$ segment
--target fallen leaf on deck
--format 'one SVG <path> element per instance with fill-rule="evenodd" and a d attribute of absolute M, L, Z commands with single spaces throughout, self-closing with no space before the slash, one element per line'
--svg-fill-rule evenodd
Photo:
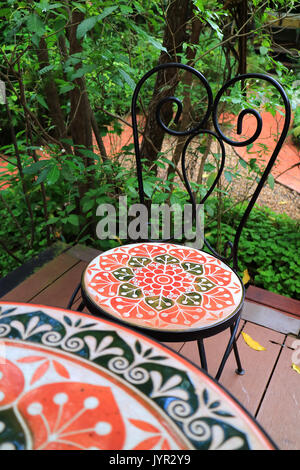
<path fill-rule="evenodd" d="M 244 285 L 248 283 L 250 279 L 250 277 L 247 269 L 245 269 L 243 273 L 243 277 L 242 281 Z"/>
<path fill-rule="evenodd" d="M 292 365 L 292 369 L 299 373 L 300 375 L 300 367 L 293 363 Z"/>
<path fill-rule="evenodd" d="M 251 338 L 251 336 L 243 332 L 242 331 L 242 335 L 247 345 L 251 347 L 251 348 L 255 350 L 260 351 L 266 350 L 266 348 L 262 346 L 256 341 Z"/>

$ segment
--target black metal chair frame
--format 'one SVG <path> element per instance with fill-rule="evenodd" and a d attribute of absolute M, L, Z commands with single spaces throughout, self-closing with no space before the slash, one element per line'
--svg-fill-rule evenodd
<path fill-rule="evenodd" d="M 203 233 L 203 242 L 212 254 L 229 266 L 237 275 L 238 265 L 238 246 L 242 230 L 255 203 L 268 177 L 286 137 L 289 129 L 291 114 L 289 99 L 281 85 L 273 77 L 255 72 L 237 76 L 228 81 L 220 90 L 214 100 L 211 88 L 204 76 L 198 71 L 190 66 L 178 63 L 167 63 L 156 66 L 143 76 L 135 88 L 132 99 L 132 120 L 138 184 L 139 198 L 141 204 L 145 204 L 145 195 L 143 185 L 143 172 L 140 151 L 137 118 L 137 100 L 142 86 L 149 77 L 168 68 L 182 69 L 193 74 L 201 81 L 207 92 L 207 108 L 202 121 L 193 128 L 183 131 L 177 131 L 167 127 L 161 118 L 161 108 L 167 103 L 174 103 L 178 106 L 174 122 L 178 123 L 182 110 L 182 102 L 174 96 L 163 97 L 158 103 L 156 109 L 156 119 L 160 126 L 170 135 L 187 137 L 181 156 L 182 173 L 193 209 L 193 220 L 196 216 L 196 202 L 188 179 L 186 167 L 186 152 L 192 140 L 199 135 L 210 134 L 219 142 L 221 150 L 221 163 L 215 179 L 205 196 L 199 203 L 203 205 L 216 186 L 222 174 L 225 163 L 225 149 L 224 142 L 234 147 L 246 146 L 256 141 L 262 130 L 262 117 L 256 110 L 249 108 L 240 111 L 237 122 L 237 134 L 241 134 L 244 116 L 251 113 L 256 119 L 257 126 L 253 135 L 245 141 L 234 141 L 224 135 L 218 123 L 218 106 L 221 98 L 226 90 L 239 81 L 243 84 L 246 79 L 254 79 L 263 80 L 274 86 L 280 93 L 285 109 L 285 118 L 283 128 L 277 143 L 252 197 L 247 206 L 238 226 L 233 242 L 229 241 L 226 244 L 226 251 L 230 250 L 229 254 L 221 255 L 210 245 Z M 236 340 L 236 336 L 241 316 L 245 294 L 245 289 L 243 285 L 243 298 L 241 304 L 235 313 L 218 325 L 191 332 L 174 332 L 154 331 L 128 325 L 125 321 L 119 320 L 111 316 L 90 301 L 84 290 L 82 282 L 75 289 L 67 308 L 72 307 L 75 298 L 81 287 L 82 301 L 78 310 L 87 307 L 92 314 L 103 316 L 151 336 L 157 340 L 165 342 L 188 341 L 197 341 L 202 368 L 207 371 L 207 363 L 203 339 L 215 335 L 229 328 L 231 335 L 215 378 L 219 380 L 224 367 L 230 353 L 233 349 L 237 365 L 236 373 L 244 374 L 239 355 Z M 211 115 L 215 131 L 206 129 L 207 122 Z"/>

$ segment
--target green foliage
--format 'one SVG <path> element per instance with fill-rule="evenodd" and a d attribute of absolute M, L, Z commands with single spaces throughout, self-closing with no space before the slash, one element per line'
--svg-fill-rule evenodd
<path fill-rule="evenodd" d="M 0 242 L 5 244 L 7 251 L 0 249 L 1 276 L 3 276 L 57 239 L 69 243 L 84 243 L 104 250 L 118 244 L 117 240 L 99 241 L 95 234 L 97 206 L 107 202 L 117 205 L 119 195 L 127 195 L 129 205 L 138 201 L 137 179 L 131 168 L 133 150 L 131 144 L 123 148 L 119 155 L 110 155 L 107 159 L 83 145 L 75 145 L 70 136 L 73 117 L 71 113 L 72 99 L 80 88 L 80 79 L 84 79 L 89 104 L 94 113 L 101 136 L 120 134 L 121 126 L 115 115 L 126 116 L 129 111 L 133 87 L 144 73 L 157 64 L 160 54 L 167 51 L 163 45 L 167 2 L 132 0 L 99 0 L 92 2 L 43 0 L 31 2 L 9 0 L 0 2 L 0 28 L 1 50 L 0 80 L 6 79 L 8 111 L 4 105 L 0 105 L 1 153 L 6 160 L 0 172 L 0 213 L 5 222 L 0 229 Z M 251 218 L 241 240 L 241 267 L 249 270 L 255 283 L 292 297 L 297 293 L 295 253 L 298 249 L 295 237 L 296 224 L 268 213 L 265 218 Z M 187 63 L 189 47 L 195 50 L 194 66 L 206 76 L 215 94 L 225 80 L 236 73 L 237 64 L 235 50 L 237 37 L 230 38 L 234 20 L 230 11 L 218 0 L 194 0 L 195 14 L 202 25 L 200 40 L 195 44 L 183 43 L 183 51 L 177 54 L 182 63 Z M 285 6 L 283 1 L 272 2 L 256 0 L 249 6 L 253 21 L 256 26 L 248 46 L 248 71 L 275 73 L 291 94 L 293 77 L 286 67 L 272 58 L 270 37 L 262 25 L 269 9 Z M 189 200 L 181 185 L 174 180 L 175 170 L 173 163 L 160 153 L 152 169 L 145 167 L 144 194 L 158 204 L 168 202 L 183 206 Z M 221 238 L 232 239 L 234 211 L 229 210 L 221 231 L 217 221 L 211 223 L 209 230 L 212 241 L 219 244 Z M 219 156 L 214 154 L 214 163 L 205 162 L 204 169 L 207 178 L 204 184 L 191 183 L 199 201 L 215 178 Z M 278 97 L 254 85 L 250 105 L 258 109 L 262 101 L 273 114 Z M 51 114 L 51 102 L 45 91 L 49 84 L 56 89 L 64 127 L 58 130 Z M 224 109 L 237 113 L 246 103 L 237 86 L 224 100 Z M 196 84 L 193 84 L 192 112 L 195 122 L 203 116 L 204 100 Z M 83 16 L 74 29 L 79 48 L 70 53 L 71 12 L 80 12 Z M 224 173 L 226 189 L 218 194 L 223 197 L 234 180 L 240 178 L 239 169 L 227 165 Z M 214 198 L 207 201 L 205 209 L 208 220 L 216 219 L 219 199 Z M 250 169 L 260 175 L 258 159 L 264 152 L 263 147 L 250 161 Z M 166 181 L 157 176 L 156 169 L 167 169 L 171 166 Z M 150 97 L 142 105 L 147 107 L 153 91 L 153 82 L 144 85 Z M 184 85 L 179 85 L 176 92 L 181 99 L 185 93 Z M 283 253 L 283 232 L 287 239 L 287 249 Z M 15 131 L 16 143 L 12 145 L 11 130 Z M 275 182 L 270 175 L 268 182 L 272 188 Z M 48 61 L 39 56 L 47 51 Z M 120 165 L 120 157 L 129 159 Z M 41 146 L 46 152 L 46 156 L 42 156 Z M 294 134 L 298 138 L 297 125 Z M 238 164 L 244 167 L 245 161 Z"/>
<path fill-rule="evenodd" d="M 297 299 L 300 299 L 300 281 L 299 277 L 300 265 L 297 255 L 300 249 L 299 222 L 293 220 L 285 215 L 277 214 L 266 208 L 260 208 L 256 206 L 252 211 L 246 225 L 243 229 L 239 245 L 239 272 L 242 278 L 244 270 L 248 269 L 253 284 L 276 293 Z M 228 240 L 232 240 L 240 217 L 242 207 L 238 207 L 225 213 L 221 225 L 221 233 L 223 244 Z M 218 231 L 217 222 L 213 222 L 208 229 L 208 239 L 213 245 L 217 243 Z"/>
<path fill-rule="evenodd" d="M 298 107 L 295 111 L 293 126 L 292 130 L 292 134 L 293 140 L 296 144 L 296 145 L 300 147 L 300 108 L 298 105 Z"/>

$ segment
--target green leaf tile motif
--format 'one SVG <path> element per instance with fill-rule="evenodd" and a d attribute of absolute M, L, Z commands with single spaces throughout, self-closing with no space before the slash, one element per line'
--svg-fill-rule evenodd
<path fill-rule="evenodd" d="M 123 283 L 125 284 L 121 284 L 119 288 L 119 295 L 123 297 L 135 298 L 139 298 L 143 297 L 142 291 L 134 285 L 130 283 Z"/>
<path fill-rule="evenodd" d="M 148 305 L 158 311 L 169 309 L 174 303 L 174 302 L 166 297 L 156 296 L 152 296 L 154 297 L 147 297 L 145 300 Z"/>
<path fill-rule="evenodd" d="M 187 272 L 196 275 L 202 275 L 203 273 L 203 265 L 189 262 L 186 262 L 181 264 L 182 268 Z"/>
<path fill-rule="evenodd" d="M 133 271 L 129 268 L 121 268 L 119 269 L 112 272 L 112 273 L 115 278 L 120 281 L 128 281 L 134 277 L 134 275 Z"/>
<path fill-rule="evenodd" d="M 180 305 L 191 306 L 200 306 L 201 304 L 202 298 L 200 294 L 196 292 L 192 292 L 190 293 L 186 293 L 179 297 L 177 301 Z"/>
<path fill-rule="evenodd" d="M 145 266 L 150 263 L 151 263 L 151 259 L 150 259 L 146 257 L 142 257 L 134 256 L 130 258 L 128 262 L 128 265 L 134 267 L 141 267 Z"/>
<path fill-rule="evenodd" d="M 204 277 L 197 277 L 195 280 L 195 289 L 200 292 L 206 292 L 212 289 L 217 285 L 208 279 Z"/>

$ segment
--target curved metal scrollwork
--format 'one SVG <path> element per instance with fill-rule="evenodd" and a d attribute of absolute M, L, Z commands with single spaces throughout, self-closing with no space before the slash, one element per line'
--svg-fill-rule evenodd
<path fill-rule="evenodd" d="M 218 107 L 221 97 L 227 89 L 239 81 L 242 82 L 248 79 L 255 79 L 267 81 L 278 90 L 282 98 L 285 110 L 285 118 L 282 131 L 274 150 L 271 156 L 259 182 L 247 207 L 239 223 L 232 246 L 231 257 L 233 261 L 233 268 L 237 270 L 237 260 L 238 246 L 242 230 L 254 205 L 273 166 L 286 137 L 290 126 L 291 114 L 290 102 L 282 86 L 273 78 L 265 74 L 253 73 L 249 73 L 235 77 L 227 82 L 219 91 L 215 99 L 213 107 L 212 116 L 215 129 L 221 139 L 232 146 L 240 147 L 249 145 L 255 141 L 260 135 L 262 128 L 262 117 L 256 110 L 248 108 L 241 111 L 238 117 L 237 126 L 237 134 L 241 134 L 242 130 L 242 124 L 244 116 L 248 114 L 254 115 L 257 123 L 257 127 L 253 135 L 245 141 L 234 141 L 225 136 L 219 126 L 218 119 Z"/>
<path fill-rule="evenodd" d="M 197 70 L 187 65 L 178 63 L 166 63 L 153 68 L 143 76 L 136 86 L 132 99 L 132 122 L 140 201 L 144 204 L 144 194 L 137 120 L 137 102 L 139 93 L 144 82 L 151 76 L 168 68 L 182 69 L 191 73 L 199 79 L 207 92 L 207 106 L 202 120 L 198 124 L 191 128 L 179 131 L 169 128 L 163 121 L 161 117 L 161 110 L 166 103 L 175 103 L 178 108 L 173 123 L 178 124 L 183 110 L 183 106 L 180 100 L 173 96 L 165 96 L 157 102 L 155 113 L 157 122 L 165 132 L 173 136 L 183 136 L 187 137 L 182 153 L 182 175 L 193 206 L 193 215 L 196 216 L 196 204 L 186 171 L 186 152 L 193 139 L 201 135 L 210 134 L 218 141 L 221 149 L 221 161 L 219 169 L 214 181 L 201 202 L 205 202 L 216 186 L 222 174 L 225 163 L 225 149 L 224 142 L 232 146 L 240 147 L 249 145 L 256 141 L 261 133 L 263 124 L 262 118 L 257 110 L 249 108 L 242 110 L 238 116 L 237 123 L 237 135 L 242 133 L 244 117 L 250 114 L 256 118 L 256 128 L 252 136 L 242 141 L 235 141 L 224 135 L 218 123 L 218 106 L 221 98 L 227 89 L 239 81 L 243 82 L 247 79 L 262 79 L 273 85 L 279 92 L 283 100 L 285 111 L 285 121 L 280 137 L 253 195 L 242 217 L 233 242 L 229 241 L 225 242 L 225 252 L 229 249 L 230 253 L 223 256 L 214 250 L 203 235 L 203 241 L 212 253 L 223 261 L 232 261 L 233 269 L 237 270 L 237 254 L 239 241 L 242 230 L 277 157 L 288 132 L 291 116 L 290 104 L 287 96 L 281 85 L 273 78 L 264 74 L 252 73 L 237 76 L 227 82 L 220 90 L 214 101 L 211 88 L 205 77 Z M 205 128 L 211 113 L 215 132 Z"/>
<path fill-rule="evenodd" d="M 156 66 L 144 75 L 137 84 L 132 97 L 132 102 L 131 106 L 133 131 L 134 144 L 136 159 L 138 182 L 140 203 L 144 204 L 144 195 L 142 173 L 142 166 L 141 162 L 139 141 L 137 119 L 137 102 L 139 93 L 143 85 L 148 78 L 164 69 L 173 68 L 183 69 L 195 75 L 204 86 L 207 92 L 208 102 L 206 111 L 202 120 L 198 125 L 185 131 L 177 131 L 167 127 L 161 118 L 160 112 L 163 106 L 167 103 L 174 102 L 177 106 L 177 111 L 174 122 L 178 124 L 182 111 L 182 103 L 178 98 L 171 96 L 165 97 L 158 101 L 155 112 L 157 121 L 164 131 L 173 136 L 186 136 L 194 134 L 200 130 L 202 126 L 204 126 L 209 116 L 210 116 L 213 102 L 213 96 L 212 91 L 207 81 L 203 75 L 195 69 L 185 64 L 173 63 L 167 63 Z"/>

